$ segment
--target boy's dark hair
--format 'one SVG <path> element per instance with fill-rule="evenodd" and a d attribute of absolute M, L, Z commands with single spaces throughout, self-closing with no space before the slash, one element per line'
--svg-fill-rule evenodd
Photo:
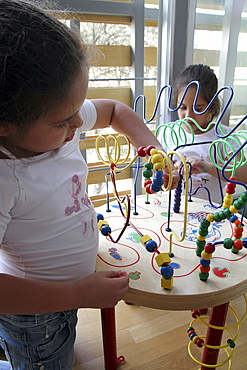
<path fill-rule="evenodd" d="M 174 96 L 174 102 L 175 100 L 177 105 L 178 94 L 185 89 L 188 84 L 193 81 L 198 81 L 200 84 L 200 93 L 203 97 L 206 102 L 209 103 L 217 92 L 218 90 L 218 80 L 213 70 L 209 66 L 201 64 L 194 64 L 196 65 L 191 65 L 184 69 L 181 73 L 177 79 L 175 83 Z M 217 96 L 212 105 L 210 109 L 210 112 L 213 120 L 215 118 L 220 114 L 220 102 L 218 96 Z M 197 84 L 191 86 L 194 86 L 197 88 Z"/>
<path fill-rule="evenodd" d="M 0 0 L 0 124 L 6 124 L 10 123 L 27 127 L 38 119 L 42 118 L 63 102 L 71 84 L 83 66 L 89 67 L 85 48 L 76 34 L 66 26 L 30 2 L 19 0 Z"/>

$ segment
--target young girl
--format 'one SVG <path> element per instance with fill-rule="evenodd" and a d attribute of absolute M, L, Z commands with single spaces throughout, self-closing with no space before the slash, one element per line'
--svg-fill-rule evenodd
<path fill-rule="evenodd" d="M 97 223 L 93 207 L 86 193 L 87 167 L 78 148 L 79 129 L 85 131 L 110 125 L 117 131 L 128 136 L 134 147 L 153 145 L 160 149 L 158 142 L 140 118 L 127 106 L 112 100 L 85 100 L 88 86 L 88 57 L 85 48 L 77 36 L 65 26 L 30 3 L 16 0 L 0 0 L 0 183 L 0 273 L 0 342 L 13 369 L 68 370 L 72 368 L 77 308 L 83 307 L 98 308 L 112 307 L 123 298 L 128 289 L 128 276 L 123 272 L 94 272 L 98 243 Z M 174 185 L 178 179 L 174 170 Z"/>
<path fill-rule="evenodd" d="M 214 120 L 216 120 L 220 112 L 220 102 L 217 96 L 210 108 L 203 114 L 199 115 L 194 111 L 193 106 L 195 100 L 197 88 L 197 84 L 191 84 L 186 93 L 182 101 L 183 94 L 188 84 L 194 81 L 198 81 L 200 85 L 200 89 L 198 97 L 196 101 L 196 112 L 202 112 L 206 109 L 218 90 L 218 80 L 212 69 L 205 65 L 200 64 L 189 66 L 182 71 L 176 82 L 174 92 L 174 99 L 177 105 L 181 104 L 178 110 L 178 116 L 181 120 L 189 117 L 195 120 L 201 128 L 198 128 L 191 120 L 187 120 L 188 124 L 182 122 L 187 143 L 202 143 L 202 144 L 182 147 L 177 150 L 191 165 L 192 183 L 192 193 L 200 186 L 206 186 L 210 192 L 211 200 L 217 203 L 221 203 L 221 197 L 218 179 L 215 165 L 210 161 L 209 151 L 210 143 L 219 139 L 215 131 L 215 125 L 209 125 Z M 167 151 L 166 144 L 168 144 L 169 149 L 175 149 L 171 136 L 161 125 L 158 129 L 158 133 L 157 137 L 161 144 Z M 246 182 L 247 176 L 244 171 L 239 168 L 236 172 L 236 176 L 238 181 Z M 192 196 L 208 199 L 208 194 L 205 189 L 201 188 Z M 230 133 L 230 128 L 222 125 L 225 134 Z M 220 148 L 221 157 L 225 159 L 225 154 L 222 145 Z M 223 189 L 226 183 L 225 180 L 221 176 L 221 182 Z M 189 124 L 194 132 L 194 142 L 189 126 Z M 237 143 L 231 142 L 235 148 Z M 227 177 L 230 172 L 224 172 Z M 185 143 L 184 137 L 182 142 L 178 144 Z M 209 142 L 205 144 L 202 142 Z"/>

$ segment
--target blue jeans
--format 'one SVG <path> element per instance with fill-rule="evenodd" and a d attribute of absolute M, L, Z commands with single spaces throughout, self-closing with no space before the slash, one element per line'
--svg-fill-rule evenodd
<path fill-rule="evenodd" d="M 77 310 L 71 310 L 62 312 L 32 315 L 0 315 L 0 345 L 4 350 L 10 365 L 10 369 L 19 370 L 71 370 L 73 366 L 74 356 L 75 329 L 77 321 Z M 0 370 L 5 369 L 7 364 L 0 363 Z"/>

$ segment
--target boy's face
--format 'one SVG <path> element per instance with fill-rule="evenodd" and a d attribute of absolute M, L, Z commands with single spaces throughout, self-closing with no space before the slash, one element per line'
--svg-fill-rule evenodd
<path fill-rule="evenodd" d="M 62 146 L 67 142 L 73 139 L 76 129 L 82 126 L 83 122 L 78 112 L 84 101 L 86 96 L 88 85 L 88 76 L 87 71 L 83 70 L 71 87 L 67 94 L 67 98 L 63 104 L 45 117 L 39 120 L 32 125 L 30 127 L 24 137 L 20 128 L 15 127 L 11 134 L 8 135 L 7 140 L 15 150 L 12 154 L 18 153 L 16 149 L 19 149 L 20 157 L 26 156 L 26 157 L 56 149 Z M 11 147 L 8 148 L 12 152 Z"/>
<path fill-rule="evenodd" d="M 196 89 L 192 86 L 188 89 L 181 106 L 178 110 L 179 119 L 184 119 L 188 117 L 193 118 L 198 124 L 201 128 L 206 129 L 210 121 L 209 116 L 210 118 L 210 110 L 201 115 L 196 114 L 193 109 L 193 106 L 196 93 Z M 199 94 L 196 104 L 196 109 L 198 112 L 202 112 L 207 108 L 208 104 L 203 98 L 201 94 Z M 203 133 L 192 121 L 188 120 L 189 125 L 191 126 L 195 134 L 201 134 Z M 180 104 L 182 97 L 183 93 L 183 89 L 178 95 L 178 104 Z M 190 130 L 184 123 L 183 126 L 188 133 Z"/>

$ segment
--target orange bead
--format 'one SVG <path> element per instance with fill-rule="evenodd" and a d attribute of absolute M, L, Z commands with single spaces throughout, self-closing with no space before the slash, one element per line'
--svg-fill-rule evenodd
<path fill-rule="evenodd" d="M 236 220 L 235 220 L 234 224 L 237 226 L 241 224 L 240 220 L 238 219 Z"/>

